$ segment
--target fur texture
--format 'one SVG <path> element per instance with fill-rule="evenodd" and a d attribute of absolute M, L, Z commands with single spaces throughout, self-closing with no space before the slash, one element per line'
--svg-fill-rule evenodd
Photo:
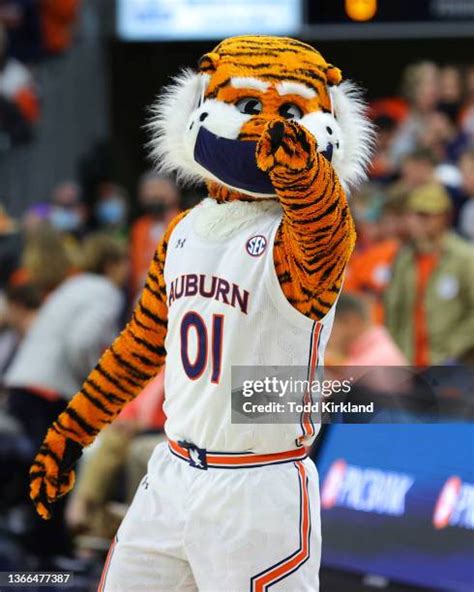
<path fill-rule="evenodd" d="M 211 174 L 193 160 L 193 148 L 198 129 L 198 122 L 190 129 L 192 121 L 199 122 L 199 115 L 204 111 L 210 114 L 204 125 L 215 134 L 233 139 L 238 137 L 238 131 L 248 118 L 240 113 L 234 106 L 211 99 L 199 104 L 199 99 L 208 82 L 208 75 L 198 74 L 190 70 L 184 70 L 158 98 L 152 109 L 152 116 L 148 125 L 148 129 L 152 138 L 149 143 L 151 154 L 157 168 L 166 173 L 176 172 L 180 181 L 188 183 L 199 183 L 209 179 L 216 180 Z M 375 136 L 374 128 L 366 114 L 366 105 L 363 99 L 363 93 L 353 81 L 344 81 L 340 86 L 330 88 L 335 118 L 331 114 L 318 112 L 307 115 L 301 120 L 302 124 L 313 133 L 318 143 L 318 151 L 324 151 L 330 138 L 326 131 L 326 125 L 332 122 L 339 142 L 339 148 L 335 147 L 333 165 L 344 188 L 348 191 L 356 188 L 365 180 L 367 168 L 372 154 Z"/>
<path fill-rule="evenodd" d="M 213 240 L 224 240 L 229 238 L 253 222 L 260 212 L 275 211 L 281 212 L 281 208 L 279 204 L 273 200 L 262 200 L 251 202 L 246 202 L 237 200 L 224 204 L 218 204 L 215 199 L 207 198 L 201 202 L 196 220 L 195 230 L 202 238 Z"/>
<path fill-rule="evenodd" d="M 198 74 L 190 69 L 186 69 L 174 78 L 172 84 L 165 88 L 151 109 L 151 117 L 147 127 L 152 139 L 149 143 L 150 153 L 157 169 L 166 174 L 176 172 L 181 182 L 198 182 L 202 180 L 202 176 L 194 161 L 185 147 L 186 126 L 193 112 L 199 108 L 199 103 L 208 79 L 206 74 Z"/>
<path fill-rule="evenodd" d="M 344 142 L 344 151 L 343 158 L 334 162 L 334 167 L 342 183 L 346 190 L 357 188 L 367 178 L 367 170 L 373 153 L 375 141 L 375 128 L 367 116 L 367 106 L 364 99 L 362 90 L 353 81 L 347 80 L 338 85 L 330 88 L 330 94 L 332 99 L 335 116 L 338 122 Z"/>

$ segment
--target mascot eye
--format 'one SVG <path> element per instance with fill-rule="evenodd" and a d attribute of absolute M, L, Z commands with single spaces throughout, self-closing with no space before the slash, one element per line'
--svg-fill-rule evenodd
<path fill-rule="evenodd" d="M 255 115 L 261 113 L 262 109 L 262 102 L 255 98 L 251 98 L 247 97 L 248 98 L 243 98 L 236 102 L 236 107 L 241 113 L 251 115 Z"/>
<path fill-rule="evenodd" d="M 286 103 L 281 105 L 279 109 L 279 114 L 283 117 L 289 120 L 297 119 L 301 119 L 303 117 L 303 113 L 301 109 L 296 104 L 290 103 Z"/>

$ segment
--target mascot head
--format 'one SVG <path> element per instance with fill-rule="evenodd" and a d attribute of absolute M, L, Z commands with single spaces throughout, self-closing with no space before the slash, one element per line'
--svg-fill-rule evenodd
<path fill-rule="evenodd" d="M 358 88 L 351 81 L 342 82 L 341 70 L 325 61 L 319 52 L 305 43 L 287 38 L 264 36 L 242 36 L 226 39 L 199 60 L 198 71 L 184 70 L 162 94 L 152 109 L 152 118 L 150 123 L 152 155 L 158 167 L 165 172 L 176 172 L 182 181 L 206 181 L 211 195 L 217 195 L 223 187 L 230 194 L 247 198 L 272 198 L 275 192 L 266 173 L 258 169 L 255 157 L 256 145 L 267 123 L 276 120 L 293 120 L 311 132 L 316 138 L 318 149 L 333 165 L 344 187 L 348 189 L 364 179 L 373 141 L 372 127 L 365 115 L 365 106 Z"/>

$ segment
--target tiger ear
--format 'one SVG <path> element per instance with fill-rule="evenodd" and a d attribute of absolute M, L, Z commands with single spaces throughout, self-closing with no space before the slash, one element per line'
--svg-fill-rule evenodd
<path fill-rule="evenodd" d="M 214 52 L 210 52 L 205 54 L 199 59 L 198 64 L 198 70 L 203 73 L 208 73 L 212 74 L 217 68 L 220 58 L 219 54 Z"/>
<path fill-rule="evenodd" d="M 327 82 L 330 86 L 337 85 L 342 81 L 342 73 L 340 69 L 328 63 L 328 67 L 326 71 L 326 76 Z"/>

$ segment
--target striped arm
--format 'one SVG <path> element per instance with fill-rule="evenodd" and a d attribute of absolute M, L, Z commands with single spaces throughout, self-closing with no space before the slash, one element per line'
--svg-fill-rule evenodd
<path fill-rule="evenodd" d="M 268 171 L 284 211 L 284 217 L 276 237 L 274 249 L 275 268 L 283 291 L 289 302 L 298 310 L 314 320 L 319 320 L 326 314 L 335 301 L 342 284 L 344 271 L 355 244 L 355 228 L 344 191 L 330 162 L 317 151 L 314 137 L 298 124 L 288 121 L 274 121 L 268 125 L 257 148 L 257 163 L 262 170 Z"/>
<path fill-rule="evenodd" d="M 174 219 L 161 240 L 151 264 L 143 292 L 130 321 L 111 346 L 107 349 L 78 392 L 50 428 L 30 470 L 30 494 L 40 514 L 45 518 L 50 518 L 49 504 L 70 490 L 74 483 L 73 466 L 81 454 L 82 448 L 91 444 L 97 434 L 115 419 L 125 405 L 138 395 L 149 380 L 155 376 L 165 361 L 164 341 L 167 329 L 167 309 L 165 285 L 163 271 L 169 237 L 173 229 L 186 213 L 186 211 Z"/>
<path fill-rule="evenodd" d="M 173 220 L 159 244 L 151 264 L 142 294 L 129 323 L 113 343 L 105 352 L 86 380 L 80 391 L 75 395 L 66 409 L 52 426 L 53 430 L 74 440 L 84 446 L 89 445 L 101 429 L 112 422 L 126 404 L 138 395 L 149 380 L 155 376 L 165 360 L 164 342 L 167 328 L 167 313 L 166 292 L 163 271 L 168 241 L 172 230 L 185 214 L 183 213 Z"/>

